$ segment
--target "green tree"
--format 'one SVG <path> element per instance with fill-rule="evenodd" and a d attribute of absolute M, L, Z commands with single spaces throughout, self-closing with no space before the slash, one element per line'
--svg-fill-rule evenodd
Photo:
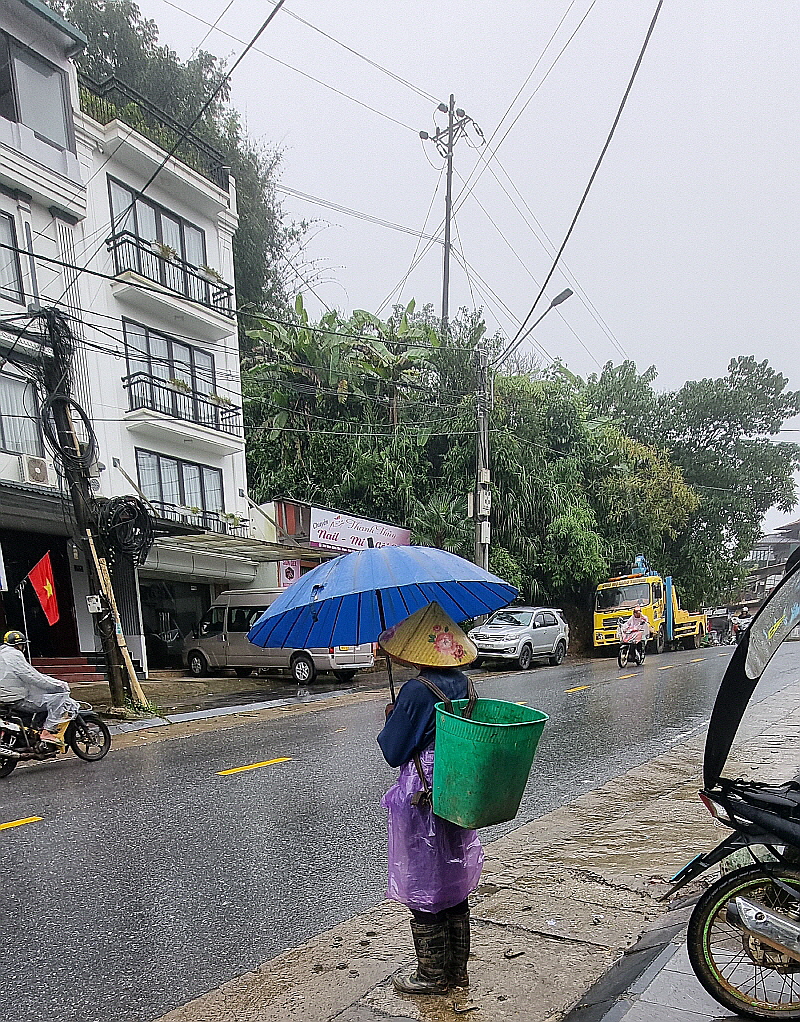
<path fill-rule="evenodd" d="M 661 449 L 662 456 L 675 466 L 695 493 L 695 504 L 680 530 L 665 530 L 662 551 L 643 549 L 661 569 L 673 573 L 688 605 L 712 604 L 735 592 L 744 577 L 743 563 L 760 534 L 763 517 L 773 506 L 788 512 L 797 502 L 792 474 L 800 467 L 800 446 L 776 440 L 785 421 L 800 412 L 800 393 L 788 390 L 788 379 L 751 355 L 732 359 L 725 377 L 688 382 L 676 391 L 658 394 L 653 387 L 656 376 L 654 367 L 639 375 L 632 361 L 618 366 L 607 365 L 599 377 L 590 377 L 581 390 L 592 414 L 614 421 L 626 436 Z M 605 499 L 606 515 L 627 502 Z M 618 547 L 620 558 L 634 552 Z"/>

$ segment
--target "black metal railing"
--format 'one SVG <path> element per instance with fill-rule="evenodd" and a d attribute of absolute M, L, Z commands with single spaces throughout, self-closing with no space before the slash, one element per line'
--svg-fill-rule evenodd
<path fill-rule="evenodd" d="M 113 257 L 115 274 L 132 271 L 193 301 L 207 306 L 229 317 L 233 317 L 233 290 L 231 285 L 182 260 L 179 256 L 165 252 L 165 246 L 143 240 L 130 232 L 121 231 L 107 239 L 107 246 Z"/>
<path fill-rule="evenodd" d="M 188 422 L 194 423 L 241 438 L 243 434 L 241 409 L 223 399 L 182 387 L 144 372 L 137 372 L 123 378 L 123 386 L 128 390 L 130 411 L 149 409 Z"/>
<path fill-rule="evenodd" d="M 113 76 L 100 83 L 85 74 L 79 74 L 81 110 L 99 123 L 104 125 L 115 119 L 121 120 L 167 152 L 171 152 L 176 142 L 181 139 L 173 156 L 221 188 L 228 190 L 228 172 L 223 154 L 191 130 L 187 133 L 183 126 L 131 87 Z"/>
<path fill-rule="evenodd" d="M 223 535 L 228 535 L 247 538 L 249 532 L 249 520 L 238 515 L 217 511 L 210 511 L 202 509 L 171 504 L 151 498 L 149 502 L 160 519 L 182 525 L 203 529 L 207 531 Z"/>

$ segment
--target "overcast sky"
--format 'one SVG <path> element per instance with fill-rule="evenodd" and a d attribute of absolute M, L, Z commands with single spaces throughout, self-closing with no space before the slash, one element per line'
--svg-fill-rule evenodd
<path fill-rule="evenodd" d="M 800 206 L 797 201 L 800 7 L 795 0 L 666 0 L 623 118 L 564 256 L 568 274 L 556 273 L 547 298 L 578 282 L 596 313 L 576 294 L 535 331 L 545 351 L 585 376 L 612 358 L 633 357 L 641 369 L 655 363 L 661 387 L 677 387 L 688 378 L 723 374 L 731 357 L 743 353 L 767 359 L 799 388 L 797 326 L 800 310 Z M 655 0 L 506 0 L 492 5 L 466 0 L 325 3 L 321 0 L 288 0 L 288 9 L 438 100 L 450 95 L 482 128 L 493 150 L 525 103 L 530 100 L 457 214 L 457 243 L 470 267 L 470 278 L 453 262 L 451 306 L 482 304 L 488 324 L 511 335 L 528 310 L 552 260 L 533 217 L 557 245 L 564 236 L 616 112 L 655 8 Z M 261 38 L 258 48 L 395 119 L 398 125 L 259 53 L 250 52 L 233 79 L 233 99 L 252 136 L 284 150 L 283 185 L 406 227 L 435 233 L 444 215 L 442 162 L 429 142 L 424 148 L 417 131 L 432 131 L 436 104 L 281 11 Z M 402 288 L 418 239 L 287 195 L 284 208 L 295 218 L 315 219 L 305 256 L 323 270 L 318 297 L 331 308 L 379 310 L 389 297 L 441 304 L 442 246 L 434 243 Z M 141 11 L 158 22 L 163 40 L 186 58 L 209 31 L 196 17 L 212 22 L 226 9 L 218 28 L 247 41 L 268 9 L 262 0 L 173 0 L 194 18 L 164 0 L 140 0 Z M 242 44 L 214 30 L 202 46 L 222 57 L 238 56 Z M 461 141 L 456 152 L 456 173 L 467 179 L 482 153 Z M 503 122 L 503 117 L 539 59 L 538 66 Z M 307 303 L 317 313 L 323 306 L 310 294 Z"/>

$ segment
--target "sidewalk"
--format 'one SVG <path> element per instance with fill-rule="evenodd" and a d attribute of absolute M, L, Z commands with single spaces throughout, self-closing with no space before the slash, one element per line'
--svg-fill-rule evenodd
<path fill-rule="evenodd" d="M 666 880 L 692 855 L 717 843 L 721 833 L 697 798 L 704 733 L 696 732 L 668 752 L 489 844 L 483 880 L 473 899 L 473 949 L 470 990 L 445 997 L 403 997 L 392 991 L 391 974 L 413 961 L 406 909 L 385 902 L 162 1016 L 160 1022 L 285 1022 L 302 1019 L 306 1022 L 438 1022 L 469 1012 L 484 1022 L 515 1020 L 530 1022 L 620 1022 L 693 1022 L 727 1015 L 701 992 L 680 952 L 680 936 L 690 909 L 684 900 L 670 913 L 657 899 L 668 887 Z M 795 776 L 800 768 L 800 683 L 793 684 L 749 710 L 729 767 L 731 775 L 773 780 Z"/>
<path fill-rule="evenodd" d="M 681 925 L 679 933 L 666 947 L 659 947 L 655 960 L 622 992 L 611 992 L 609 988 L 603 989 L 603 980 L 567 1016 L 564 1022 L 701 1022 L 738 1017 L 719 1004 L 702 988 L 691 968 L 685 946 L 685 927 Z"/>

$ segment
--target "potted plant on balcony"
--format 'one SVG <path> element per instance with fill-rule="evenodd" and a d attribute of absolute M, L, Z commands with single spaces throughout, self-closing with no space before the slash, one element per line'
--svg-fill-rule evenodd
<path fill-rule="evenodd" d="M 171 378 L 167 380 L 167 382 L 171 388 L 171 389 L 179 393 L 188 394 L 192 394 L 192 388 L 186 381 L 178 378 Z"/>
<path fill-rule="evenodd" d="M 198 269 L 200 275 L 209 282 L 212 283 L 223 284 L 225 281 L 219 271 L 212 267 L 207 265 L 201 265 Z"/>
<path fill-rule="evenodd" d="M 159 241 L 152 241 L 151 246 L 152 250 L 163 259 L 168 262 L 176 261 L 179 257 L 178 253 L 174 248 L 167 244 Z"/>
<path fill-rule="evenodd" d="M 233 528 L 237 528 L 243 524 L 243 518 L 237 514 L 225 512 L 218 512 L 219 516 L 222 521 Z"/>
<path fill-rule="evenodd" d="M 208 400 L 213 404 L 221 408 L 230 408 L 234 407 L 233 402 L 226 396 L 215 393 L 208 394 Z"/>

